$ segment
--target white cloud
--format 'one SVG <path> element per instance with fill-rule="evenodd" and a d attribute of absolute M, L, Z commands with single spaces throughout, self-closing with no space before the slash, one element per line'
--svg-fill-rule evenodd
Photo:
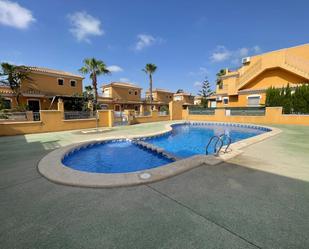
<path fill-rule="evenodd" d="M 162 38 L 151 36 L 153 35 L 144 34 L 141 34 L 137 35 L 137 41 L 134 47 L 135 50 L 138 51 L 142 50 L 147 47 L 149 47 L 156 44 L 160 44 L 163 41 Z"/>
<path fill-rule="evenodd" d="M 131 81 L 127 78 L 120 78 L 119 81 L 122 82 L 129 82 Z"/>
<path fill-rule="evenodd" d="M 253 51 L 256 53 L 260 53 L 261 52 L 261 48 L 257 45 L 253 47 Z"/>
<path fill-rule="evenodd" d="M 245 48 L 240 48 L 238 52 L 239 54 L 239 56 L 244 57 L 248 56 L 249 52 L 249 48 L 243 47 Z"/>
<path fill-rule="evenodd" d="M 211 61 L 214 62 L 218 62 L 229 61 L 233 64 L 239 64 L 241 59 L 241 58 L 249 56 L 251 54 L 255 54 L 260 52 L 261 51 L 260 47 L 256 45 L 257 46 L 251 47 L 253 48 L 244 47 L 234 50 L 230 50 L 225 47 L 226 46 L 218 45 L 210 57 Z"/>
<path fill-rule="evenodd" d="M 218 46 L 217 46 L 215 50 L 211 56 L 212 57 L 210 57 L 213 62 L 221 62 L 227 60 L 231 57 L 231 51 L 227 50 L 225 46 L 220 45 Z"/>
<path fill-rule="evenodd" d="M 100 36 L 104 34 L 104 32 L 101 27 L 101 21 L 98 19 L 88 14 L 84 11 L 81 12 L 77 12 L 68 15 L 69 21 L 70 19 L 71 25 L 70 32 L 75 36 L 78 41 L 83 41 L 90 42 L 89 36 Z"/>
<path fill-rule="evenodd" d="M 189 72 L 189 75 L 194 76 L 204 76 L 210 73 L 209 72 L 205 67 L 199 67 L 199 69 L 197 71 L 193 72 Z"/>
<path fill-rule="evenodd" d="M 200 87 L 204 84 L 203 83 L 199 81 L 195 81 L 193 85 L 195 86 L 193 87 Z"/>
<path fill-rule="evenodd" d="M 20 29 L 24 29 L 28 28 L 31 23 L 35 21 L 35 19 L 32 14 L 31 11 L 19 5 L 18 3 L 6 0 L 0 0 L 0 24 Z"/>
<path fill-rule="evenodd" d="M 108 66 L 107 68 L 110 72 L 114 73 L 118 72 L 122 72 L 123 70 L 120 66 L 116 65 L 110 65 L 112 66 Z"/>

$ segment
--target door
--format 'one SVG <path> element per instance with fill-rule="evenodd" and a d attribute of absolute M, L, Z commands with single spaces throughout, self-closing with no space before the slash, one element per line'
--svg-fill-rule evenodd
<path fill-rule="evenodd" d="M 28 100 L 28 104 L 29 110 L 33 112 L 33 120 L 35 121 L 39 121 L 40 119 L 40 112 L 39 114 L 40 108 L 40 101 L 38 100 Z"/>

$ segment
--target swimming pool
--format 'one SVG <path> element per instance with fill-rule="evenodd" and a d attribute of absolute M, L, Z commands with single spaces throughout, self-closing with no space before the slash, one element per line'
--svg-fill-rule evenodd
<path fill-rule="evenodd" d="M 153 168 L 173 162 L 174 160 L 167 158 L 161 154 L 142 147 L 128 140 L 116 140 L 105 142 L 92 144 L 81 148 L 64 157 L 62 161 L 64 165 L 65 165 L 76 170 L 99 173 L 113 173 L 130 172 L 148 169 L 149 168 Z"/>
<path fill-rule="evenodd" d="M 83 146 L 67 153 L 62 159 L 62 163 L 66 166 L 76 170 L 97 173 L 123 173 L 140 171 L 158 167 L 170 163 L 174 161 L 173 157 L 180 159 L 186 158 L 200 154 L 205 154 L 205 147 L 209 140 L 214 135 L 218 135 L 225 134 L 231 136 L 232 143 L 270 131 L 270 129 L 258 126 L 237 124 L 214 123 L 196 122 L 185 123 L 172 125 L 172 130 L 162 135 L 144 138 L 129 140 L 117 140 L 97 142 Z"/>
<path fill-rule="evenodd" d="M 197 122 L 195 123 L 179 124 L 173 125 L 173 130 L 169 133 L 162 136 L 152 137 L 145 140 L 147 142 L 159 147 L 164 148 L 164 150 L 175 155 L 179 158 L 186 158 L 198 154 L 205 154 L 205 147 L 211 137 L 215 135 L 219 137 L 222 133 L 227 135 L 232 139 L 232 143 L 264 133 L 270 130 L 264 127 L 245 125 L 237 124 L 211 123 Z M 214 142 L 210 146 L 209 150 L 212 154 L 214 151 Z"/>

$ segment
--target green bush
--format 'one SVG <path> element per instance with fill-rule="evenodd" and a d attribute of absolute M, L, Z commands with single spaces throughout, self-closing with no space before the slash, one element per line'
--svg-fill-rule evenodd
<path fill-rule="evenodd" d="M 280 89 L 271 87 L 272 88 L 267 89 L 266 94 L 266 106 L 272 107 L 277 106 L 282 106 L 283 108 L 283 113 L 288 114 L 294 113 L 299 114 L 309 114 L 309 84 L 304 84 L 300 86 L 294 87 L 294 93 L 288 83 L 288 85 L 287 86 Z"/>

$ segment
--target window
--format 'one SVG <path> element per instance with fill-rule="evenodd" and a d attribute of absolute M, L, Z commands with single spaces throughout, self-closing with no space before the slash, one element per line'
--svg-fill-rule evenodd
<path fill-rule="evenodd" d="M 132 91 L 130 89 L 129 92 L 130 96 L 132 93 Z"/>
<path fill-rule="evenodd" d="M 182 96 L 174 96 L 174 101 L 181 101 L 182 100 Z"/>
<path fill-rule="evenodd" d="M 135 91 L 135 95 L 138 95 L 138 91 Z"/>
<path fill-rule="evenodd" d="M 248 96 L 248 106 L 259 106 L 260 100 L 260 95 L 250 95 L 252 96 Z"/>
<path fill-rule="evenodd" d="M 3 105 L 4 109 L 11 109 L 11 100 L 9 99 L 4 99 L 3 101 Z"/>
<path fill-rule="evenodd" d="M 223 103 L 224 105 L 228 105 L 229 101 L 229 98 L 228 97 L 224 97 L 223 99 Z"/>
<path fill-rule="evenodd" d="M 64 79 L 58 79 L 58 85 L 64 85 Z"/>
<path fill-rule="evenodd" d="M 110 89 L 109 88 L 105 88 L 104 90 L 103 88 L 103 97 L 111 97 L 110 94 Z"/>
<path fill-rule="evenodd" d="M 70 81 L 71 87 L 75 87 L 76 85 L 76 81 L 74 80 L 72 80 Z"/>

